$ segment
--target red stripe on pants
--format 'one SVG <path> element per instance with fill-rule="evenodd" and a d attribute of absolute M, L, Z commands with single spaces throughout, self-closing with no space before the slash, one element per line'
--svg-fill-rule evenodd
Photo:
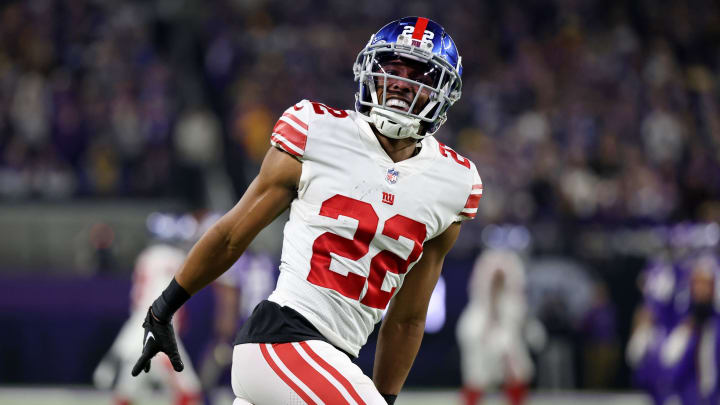
<path fill-rule="evenodd" d="M 317 404 L 299 387 L 282 371 L 271 357 L 265 344 L 259 344 L 263 356 L 268 364 L 279 377 L 295 392 L 308 404 L 313 405 Z"/>
<path fill-rule="evenodd" d="M 332 375 L 350 394 L 356 402 L 360 405 L 365 405 L 365 403 L 349 381 L 340 373 L 316 353 L 311 349 L 307 342 L 299 342 L 300 346 L 308 353 L 308 355 L 324 369 Z"/>
<path fill-rule="evenodd" d="M 311 391 L 319 397 L 327 404 L 348 404 L 348 402 L 333 384 L 304 359 L 300 355 L 295 347 L 290 343 L 279 343 L 272 346 L 282 362 L 293 374 L 309 387 Z"/>

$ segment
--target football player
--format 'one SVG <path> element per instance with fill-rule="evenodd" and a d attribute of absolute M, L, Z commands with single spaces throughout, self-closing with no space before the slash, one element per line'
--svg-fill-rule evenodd
<path fill-rule="evenodd" d="M 227 213 L 196 243 L 176 277 L 149 309 L 144 323 L 146 342 L 132 375 L 148 368 L 150 359 L 160 351 L 167 353 L 178 372 L 183 369 L 170 321 L 173 314 L 186 300 L 229 268 L 263 227 L 289 207 L 291 216 L 285 226 L 279 279 L 271 296 L 259 304 L 238 334 L 233 354 L 232 385 L 236 398 L 233 404 L 323 403 L 378 404 L 393 403 L 403 385 L 421 343 L 429 299 L 440 274 L 444 258 L 456 240 L 462 221 L 475 217 L 483 186 L 474 164 L 432 137 L 444 122 L 449 107 L 461 97 L 461 59 L 453 40 L 439 24 L 424 17 L 408 17 L 389 23 L 372 36 L 353 64 L 357 88 L 355 111 L 337 109 L 304 99 L 286 110 L 273 129 L 271 144 L 258 174 L 236 206 Z M 352 362 L 386 308 L 387 312 L 380 329 L 372 381 Z"/>
<path fill-rule="evenodd" d="M 679 303 L 681 303 L 682 290 L 679 286 L 683 277 L 683 270 L 666 257 L 662 256 L 650 260 L 647 267 L 641 274 L 639 281 L 644 300 L 636 310 L 633 319 L 633 329 L 626 350 L 626 359 L 633 371 L 633 384 L 646 391 L 655 405 L 662 405 L 670 401 L 675 394 L 672 385 L 671 377 L 661 362 L 660 353 L 669 332 L 680 320 L 685 311 Z"/>
<path fill-rule="evenodd" d="M 669 373 L 673 386 L 683 405 L 698 404 L 718 404 L 720 400 L 719 374 L 720 346 L 720 320 L 717 316 L 717 308 L 718 296 L 716 291 L 720 270 L 716 256 L 711 253 L 705 253 L 689 260 L 687 274 L 688 306 L 687 313 L 670 332 L 660 348 L 660 363 Z"/>
<path fill-rule="evenodd" d="M 474 405 L 480 401 L 485 392 L 497 386 L 503 386 L 509 401 L 512 405 L 523 404 L 527 394 L 527 387 L 535 371 L 525 339 L 525 330 L 529 325 L 531 320 L 528 316 L 525 292 L 525 270 L 521 258 L 513 251 L 498 249 L 489 249 L 479 256 L 474 266 L 469 285 L 469 301 L 458 321 L 456 333 L 461 354 L 461 370 L 463 382 L 462 396 L 466 405 Z"/>
<path fill-rule="evenodd" d="M 173 405 L 199 405 L 201 396 L 200 380 L 190 364 L 185 373 L 179 375 L 173 372 L 171 364 L 166 357 L 153 360 L 153 370 L 143 379 L 131 378 L 129 372 L 136 361 L 137 345 L 143 338 L 142 330 L 137 327 L 146 315 L 147 308 L 173 277 L 183 263 L 186 252 L 172 244 L 163 242 L 150 245 L 139 254 L 134 267 L 131 294 L 131 316 L 125 323 L 109 350 L 94 371 L 93 380 L 97 388 L 113 390 L 113 405 L 131 405 L 144 389 L 149 390 L 154 384 L 165 383 L 174 396 Z M 184 353 L 184 348 L 179 340 L 176 347 L 180 353 Z M 175 327 L 179 327 L 180 315 L 173 322 Z"/>

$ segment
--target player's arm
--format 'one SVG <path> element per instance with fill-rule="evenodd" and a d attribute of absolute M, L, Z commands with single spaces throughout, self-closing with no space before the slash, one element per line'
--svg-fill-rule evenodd
<path fill-rule="evenodd" d="M 444 258 L 457 239 L 460 228 L 460 222 L 453 224 L 441 234 L 425 243 L 422 257 L 407 275 L 400 290 L 393 299 L 380 329 L 373 371 L 373 380 L 380 393 L 384 395 L 396 395 L 400 392 L 421 344 L 430 297 L 441 273 Z"/>
<path fill-rule="evenodd" d="M 286 153 L 272 147 L 266 154 L 259 173 L 238 203 L 209 229 L 193 247 L 183 265 L 170 284 L 155 301 L 150 309 L 143 325 L 145 329 L 144 346 L 142 354 L 132 371 L 133 376 L 139 374 L 141 370 L 149 371 L 150 359 L 156 354 L 161 351 L 167 354 L 175 370 L 180 372 L 184 367 L 179 355 L 171 322 L 172 315 L 193 294 L 211 282 L 224 272 L 237 260 L 257 234 L 287 208 L 295 197 L 301 173 L 301 163 Z"/>

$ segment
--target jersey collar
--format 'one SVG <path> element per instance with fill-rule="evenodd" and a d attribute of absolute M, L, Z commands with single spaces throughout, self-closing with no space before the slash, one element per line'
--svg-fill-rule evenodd
<path fill-rule="evenodd" d="M 359 116 L 355 116 L 354 120 L 358 128 L 359 135 L 362 140 L 373 152 L 373 158 L 384 166 L 415 166 L 417 162 L 424 162 L 432 156 L 430 137 L 420 140 L 421 146 L 420 152 L 409 158 L 399 162 L 394 162 L 382 147 L 370 125 L 366 120 Z M 425 167 L 425 164 L 420 165 Z"/>

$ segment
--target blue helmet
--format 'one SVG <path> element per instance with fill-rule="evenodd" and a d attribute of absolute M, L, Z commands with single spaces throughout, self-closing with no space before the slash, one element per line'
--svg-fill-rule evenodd
<path fill-rule="evenodd" d="M 446 120 L 449 107 L 461 97 L 461 77 L 462 71 L 461 58 L 453 40 L 438 23 L 423 17 L 406 17 L 387 24 L 371 37 L 367 45 L 358 55 L 353 67 L 354 78 L 358 83 L 358 91 L 356 95 L 356 109 L 384 135 L 393 138 L 403 138 L 412 137 L 418 139 L 433 135 Z M 402 81 L 413 87 L 415 92 L 414 99 L 401 100 L 388 95 L 388 83 Z M 387 67 L 394 63 L 413 65 L 415 77 L 406 77 L 399 75 L 392 69 Z"/>

